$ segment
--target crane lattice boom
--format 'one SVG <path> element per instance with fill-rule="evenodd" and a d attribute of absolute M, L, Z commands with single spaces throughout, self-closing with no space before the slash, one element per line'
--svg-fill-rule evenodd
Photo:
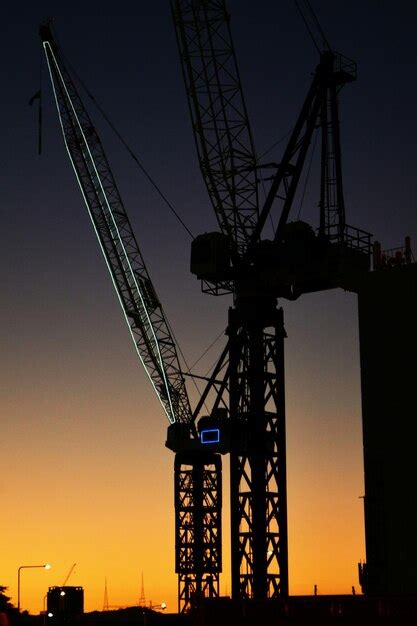
<path fill-rule="evenodd" d="M 99 137 L 70 76 L 63 63 L 49 25 L 45 24 L 39 29 L 47 61 L 65 144 L 98 239 L 138 354 L 170 422 L 191 423 L 191 409 L 174 342 L 166 318 L 151 281 Z"/>
<path fill-rule="evenodd" d="M 258 218 L 258 178 L 255 151 L 231 36 L 228 14 L 223 0 L 205 1 L 176 0 L 171 2 L 180 56 L 201 170 L 222 232 L 230 238 L 230 242 L 238 253 L 244 252 Z"/>

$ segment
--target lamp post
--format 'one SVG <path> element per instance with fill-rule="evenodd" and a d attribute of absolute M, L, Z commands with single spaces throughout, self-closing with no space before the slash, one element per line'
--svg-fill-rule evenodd
<path fill-rule="evenodd" d="M 41 565 L 25 565 L 19 566 L 18 571 L 18 612 L 20 612 L 20 574 L 22 569 L 31 568 L 37 568 L 50 569 L 52 565 L 48 564 L 43 564 Z"/>
<path fill-rule="evenodd" d="M 152 611 L 158 609 L 159 609 L 163 611 L 167 608 L 167 605 L 164 601 L 160 604 L 156 605 L 152 605 L 152 602 L 150 602 L 149 607 L 141 607 L 143 620 L 143 626 L 148 626 L 148 617 L 147 610 Z"/>
<path fill-rule="evenodd" d="M 43 626 L 45 626 L 46 615 L 47 595 L 46 593 L 43 598 Z"/>

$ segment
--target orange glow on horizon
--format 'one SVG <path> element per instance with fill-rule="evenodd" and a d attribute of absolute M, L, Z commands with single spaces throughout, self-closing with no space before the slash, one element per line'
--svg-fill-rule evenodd
<path fill-rule="evenodd" d="M 21 564 L 51 562 L 50 571 L 24 570 L 21 579 L 21 608 L 36 614 L 42 610 L 47 587 L 62 584 L 72 563 L 78 563 L 67 584 L 83 586 L 86 611 L 103 610 L 105 580 L 107 580 L 109 606 L 138 605 L 143 571 L 146 599 L 156 605 L 167 601 L 167 612 L 177 612 L 177 578 L 174 572 L 174 535 L 173 454 L 164 447 L 167 423 L 161 416 L 160 407 L 136 359 L 117 311 L 109 322 L 116 332 L 83 338 L 85 342 L 68 352 L 65 332 L 48 345 L 46 341 L 34 367 L 30 353 L 21 352 L 13 368 L 2 368 L 7 392 L 2 402 L 4 443 L 0 471 L 3 506 L 2 515 L 2 580 L 17 606 L 17 570 Z M 323 305 L 318 297 L 310 298 L 307 304 L 326 329 L 312 328 L 307 342 L 302 333 L 293 331 L 294 319 L 302 307 L 288 306 L 286 356 L 287 451 L 290 594 L 312 594 L 315 584 L 321 594 L 350 593 L 353 585 L 359 593 L 357 563 L 364 558 L 362 433 L 360 415 L 359 366 L 356 330 L 344 328 L 346 316 L 355 319 L 355 302 L 350 296 L 335 293 Z M 223 574 L 221 578 L 221 594 L 230 593 L 228 458 L 223 456 L 224 477 L 223 506 Z M 325 356 L 321 347 L 329 330 L 343 339 L 327 344 Z M 22 394 L 17 380 L 28 380 Z M 321 360 L 320 371 L 315 366 L 318 354 Z"/>
<path fill-rule="evenodd" d="M 21 573 L 20 608 L 36 615 L 43 610 L 48 587 L 62 585 L 73 563 L 77 563 L 66 584 L 84 587 L 85 611 L 103 610 L 106 580 L 108 603 L 112 608 L 138 605 L 143 577 L 147 604 L 167 603 L 166 613 L 177 612 L 177 577 L 174 570 L 174 454 L 165 447 L 167 420 L 136 354 L 66 152 L 44 63 L 42 114 L 50 129 L 40 159 L 37 153 L 37 103 L 22 113 L 38 75 L 38 29 L 45 6 L 27 2 L 24 10 L 11 11 L 3 40 L 20 70 L 14 72 L 4 55 L 9 97 L 4 98 L 3 178 L 4 220 L 0 359 L 2 451 L 0 456 L 1 534 L 1 584 L 17 607 L 19 566 L 35 563 L 51 563 L 51 569 L 24 569 Z M 130 155 L 92 107 L 92 123 L 98 128 L 146 264 L 175 336 L 195 374 L 207 377 L 224 344 L 230 295 L 215 298 L 201 293 L 199 281 L 190 272 L 190 237 L 219 228 L 199 166 L 175 40 L 175 31 L 165 3 L 133 4 L 130 12 L 93 4 L 81 12 L 69 3 L 55 3 L 57 31 L 65 56 L 81 74 L 133 151 Z M 285 311 L 285 384 L 290 595 L 330 594 L 360 593 L 357 564 L 365 559 L 364 490 L 357 299 L 352 292 L 336 289 L 277 302 Z M 378 29 L 375 25 L 375 3 L 362 3 L 341 14 L 338 3 L 325 3 L 323 15 L 333 42 L 339 41 L 345 54 L 360 61 L 360 79 L 342 104 L 341 133 L 347 223 L 373 233 L 388 249 L 398 245 L 406 232 L 416 239 L 415 182 L 408 164 L 413 162 L 415 105 L 409 77 L 414 50 L 414 3 L 409 3 L 407 20 L 393 3 L 378 3 Z M 262 204 L 274 163 L 279 163 L 310 83 L 318 58 L 293 3 L 235 4 L 236 49 L 253 133 L 265 178 L 259 188 Z M 318 225 L 320 188 L 319 151 L 317 147 L 314 159 L 307 156 L 290 217 Z M 228 457 L 223 456 L 223 570 L 220 594 L 230 595 Z M 136 151 L 158 184 L 153 186 L 131 157 Z M 160 191 L 178 211 L 186 231 L 156 191 Z M 193 408 L 198 393 L 186 378 Z M 272 237 L 276 213 L 266 227 Z M 381 65 L 381 52 L 392 61 Z M 391 89 L 382 89 L 389 78 Z"/>
<path fill-rule="evenodd" d="M 103 429 L 99 439 L 93 442 L 87 424 L 79 434 L 61 424 L 44 450 L 30 448 L 23 432 L 20 441 L 22 456 L 16 450 L 7 452 L 9 472 L 6 480 L 3 472 L 3 494 L 9 506 L 3 513 L 2 584 L 7 585 L 13 602 L 17 605 L 17 568 L 24 563 L 51 562 L 50 571 L 24 570 L 21 576 L 21 608 L 36 614 L 43 609 L 44 597 L 49 586 L 62 584 L 72 563 L 78 563 L 67 584 L 84 586 L 86 611 L 103 610 L 105 578 L 107 579 L 108 601 L 111 606 L 138 605 L 143 571 L 147 603 L 167 602 L 169 612 L 177 611 L 177 579 L 174 571 L 173 454 L 162 449 L 163 425 L 158 424 L 154 436 L 147 438 L 145 449 L 139 437 Z M 312 594 L 316 583 L 320 594 L 350 593 L 353 584 L 359 593 L 356 564 L 364 555 L 362 500 L 362 466 L 358 448 L 354 459 L 350 449 L 337 460 L 334 452 L 324 448 L 319 459 L 315 458 L 314 442 L 300 444 L 299 437 L 291 425 L 297 418 L 290 415 L 288 421 L 288 497 L 290 594 Z M 221 578 L 221 594 L 230 593 L 229 535 L 227 489 L 227 459 L 224 457 L 224 572 Z M 123 454 L 115 453 L 115 446 L 123 448 Z M 149 414 L 145 420 L 156 423 Z"/>

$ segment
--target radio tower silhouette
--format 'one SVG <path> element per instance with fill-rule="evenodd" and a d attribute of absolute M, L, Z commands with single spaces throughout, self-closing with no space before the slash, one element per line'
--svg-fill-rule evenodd
<path fill-rule="evenodd" d="M 139 601 L 139 606 L 144 607 L 146 606 L 146 602 L 144 586 L 144 580 L 143 573 L 142 571 L 141 578 L 141 591 Z"/>
<path fill-rule="evenodd" d="M 108 597 L 107 582 L 107 578 L 105 578 L 105 583 L 104 596 L 103 607 L 103 611 L 107 611 L 109 610 Z"/>

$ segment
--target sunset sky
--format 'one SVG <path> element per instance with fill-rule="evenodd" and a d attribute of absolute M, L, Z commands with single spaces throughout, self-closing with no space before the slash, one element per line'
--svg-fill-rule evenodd
<path fill-rule="evenodd" d="M 27 569 L 21 574 L 21 608 L 38 614 L 49 586 L 62 584 L 73 563 L 77 563 L 67 583 L 85 587 L 85 610 L 103 609 L 105 578 L 110 606 L 138 604 L 143 574 L 147 602 L 167 602 L 169 611 L 177 611 L 177 581 L 174 568 L 173 454 L 164 446 L 167 422 L 135 352 L 64 147 L 44 58 L 40 59 L 39 22 L 53 16 L 56 35 L 64 53 L 195 236 L 217 227 L 198 166 L 168 0 L 130 3 L 59 3 L 42 0 L 23 7 L 9 4 L 1 26 L 2 117 L 0 209 L 1 213 L 0 404 L 1 426 L 0 483 L 0 580 L 17 605 L 17 572 L 20 565 L 52 563 L 50 571 Z M 286 377 L 290 594 L 311 594 L 316 583 L 319 593 L 350 593 L 353 584 L 358 590 L 357 563 L 365 558 L 363 519 L 363 477 L 357 308 L 354 294 L 337 291 L 306 296 L 293 303 L 283 302 L 286 326 Z M 404 0 L 395 3 L 370 0 L 316 0 L 312 3 L 334 48 L 358 62 L 358 80 L 341 93 L 341 125 L 347 222 L 372 233 L 385 249 L 400 246 L 409 234 L 417 251 L 416 174 L 417 112 L 415 27 L 417 8 Z M 229 297 L 214 298 L 201 293 L 197 280 L 189 273 L 190 238 L 88 101 L 84 98 L 98 129 L 156 289 L 188 364 L 192 365 L 226 326 Z M 229 0 L 234 40 L 257 151 L 260 155 L 291 129 L 301 108 L 318 56 L 291 0 Z M 230 593 L 228 492 L 228 458 L 223 456 L 225 476 L 224 507 L 224 570 L 220 592 Z M 313 167 L 300 218 L 318 223 L 317 168 Z M 43 96 L 43 154 L 37 155 L 37 108 L 27 103 L 38 88 L 41 59 Z M 196 374 L 206 374 L 225 343 L 222 337 L 195 368 Z M 269 153 L 268 160 L 279 161 L 285 142 Z"/>

